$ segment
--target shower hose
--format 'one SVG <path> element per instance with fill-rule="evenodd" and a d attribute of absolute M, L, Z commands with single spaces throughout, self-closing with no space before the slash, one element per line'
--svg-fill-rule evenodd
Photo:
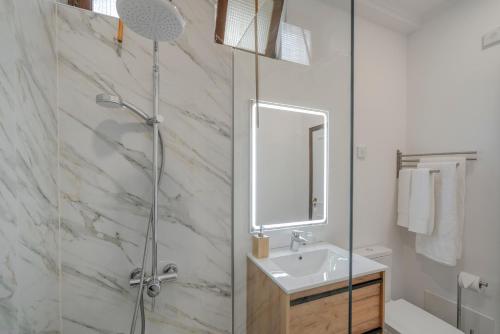
<path fill-rule="evenodd" d="M 146 331 L 145 326 L 145 318 L 144 291 L 145 266 L 147 259 L 149 246 L 148 248 L 149 236 L 150 230 L 153 223 L 153 207 L 152 205 L 150 212 L 146 234 L 144 249 L 141 268 L 139 289 L 137 295 L 130 331 L 130 334 L 135 334 L 137 316 L 140 308 L 141 322 L 141 334 L 145 334 Z M 164 170 L 164 143 L 163 138 L 161 132 L 158 132 L 159 138 L 161 159 L 160 160 L 160 168 L 158 180 L 158 187 L 159 187 L 162 177 Z"/>

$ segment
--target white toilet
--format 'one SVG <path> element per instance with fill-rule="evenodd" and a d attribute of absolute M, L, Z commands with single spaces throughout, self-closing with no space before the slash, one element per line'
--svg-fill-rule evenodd
<path fill-rule="evenodd" d="M 459 330 L 433 315 L 401 298 L 395 301 L 391 300 L 391 281 L 392 259 L 392 250 L 382 246 L 372 246 L 355 250 L 355 253 L 385 265 L 389 268 L 386 274 L 386 284 L 385 289 L 386 293 L 385 324 L 384 333 L 393 334 L 464 334 Z"/>

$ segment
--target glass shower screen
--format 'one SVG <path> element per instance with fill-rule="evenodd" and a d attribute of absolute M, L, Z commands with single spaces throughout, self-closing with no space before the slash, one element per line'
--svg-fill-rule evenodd
<path fill-rule="evenodd" d="M 234 258 L 234 333 L 278 333 L 286 328 L 298 333 L 318 333 L 321 327 L 330 328 L 333 333 L 349 333 L 350 222 L 351 96 L 351 1 L 297 0 L 252 1 L 219 1 L 216 41 L 233 46 L 234 76 L 234 236 L 233 240 Z M 262 258 L 252 250 L 261 242 L 269 242 L 269 256 Z"/>

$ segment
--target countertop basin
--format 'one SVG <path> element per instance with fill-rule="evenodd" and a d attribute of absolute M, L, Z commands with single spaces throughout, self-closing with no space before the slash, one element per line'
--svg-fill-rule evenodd
<path fill-rule="evenodd" d="M 286 248 L 272 250 L 269 257 L 265 259 L 258 259 L 249 254 L 248 257 L 285 292 L 289 294 L 325 285 L 348 280 L 349 274 L 349 255 L 348 251 L 328 243 L 319 243 L 314 245 L 303 246 L 298 252 L 294 252 Z M 385 271 L 387 267 L 374 261 L 358 255 L 353 254 L 353 278 Z"/>
<path fill-rule="evenodd" d="M 311 275 L 316 273 L 339 270 L 341 266 L 344 271 L 348 271 L 348 259 L 328 249 L 318 249 L 316 250 L 305 251 L 296 254 L 284 255 L 271 258 L 271 261 L 285 273 L 293 277 L 302 277 Z"/>

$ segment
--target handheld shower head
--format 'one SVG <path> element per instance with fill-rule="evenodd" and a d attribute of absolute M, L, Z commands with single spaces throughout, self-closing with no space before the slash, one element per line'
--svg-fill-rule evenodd
<path fill-rule="evenodd" d="M 107 108 L 124 108 L 123 103 L 120 97 L 106 94 L 100 94 L 96 96 L 96 104 L 97 104 L 102 107 Z"/>
<path fill-rule="evenodd" d="M 183 33 L 185 25 L 185 21 L 176 7 L 168 0 L 118 0 L 116 5 L 119 16 L 129 28 L 143 37 L 156 41 L 174 41 Z"/>
<path fill-rule="evenodd" d="M 123 101 L 120 97 L 106 94 L 100 94 L 96 96 L 96 104 L 102 107 L 115 109 L 122 108 L 127 109 L 131 111 L 140 117 L 149 124 L 151 123 L 151 118 L 144 112 L 133 105 L 125 101 Z"/>

